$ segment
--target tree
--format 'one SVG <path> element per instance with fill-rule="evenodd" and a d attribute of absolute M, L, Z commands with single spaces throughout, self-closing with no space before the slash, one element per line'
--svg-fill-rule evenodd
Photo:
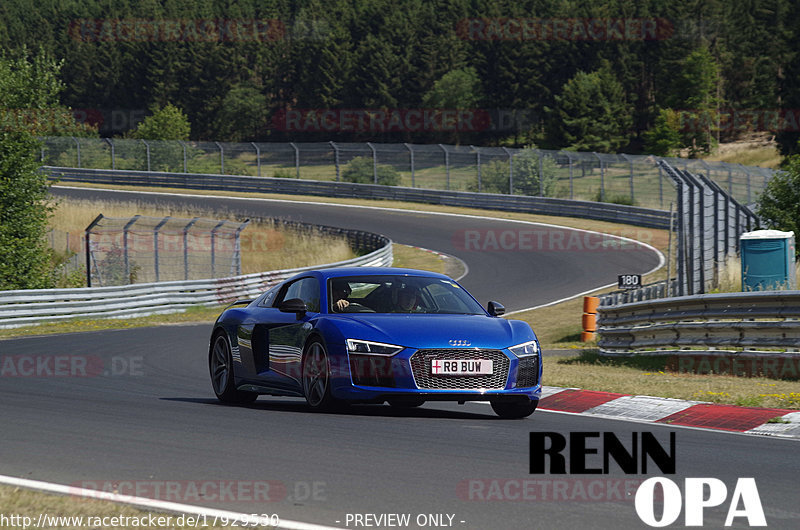
<path fill-rule="evenodd" d="M 428 108 L 445 109 L 474 109 L 481 97 L 480 92 L 480 81 L 474 67 L 467 67 L 446 72 L 423 97 L 423 105 Z"/>
<path fill-rule="evenodd" d="M 631 106 L 627 103 L 622 86 L 616 79 L 609 66 L 607 65 L 599 70 L 589 73 L 579 72 L 563 86 L 561 95 L 555 97 L 556 103 L 555 109 L 550 109 L 551 125 L 555 137 L 559 139 L 561 145 L 572 149 L 585 151 L 614 152 L 629 142 L 629 130 L 632 125 Z"/>
<path fill-rule="evenodd" d="M 188 140 L 191 128 L 188 118 L 180 109 L 168 103 L 162 108 L 155 106 L 150 109 L 152 114 L 139 123 L 135 129 L 129 134 L 133 139 L 155 140 Z"/>
<path fill-rule="evenodd" d="M 707 46 L 701 46 L 690 53 L 685 59 L 676 79 L 676 93 L 678 104 L 675 108 L 686 109 L 680 111 L 682 124 L 684 145 L 689 147 L 690 156 L 694 157 L 701 153 L 710 153 L 717 143 L 715 136 L 719 129 L 718 124 L 718 108 L 719 100 L 716 94 L 719 81 L 719 70 L 715 60 Z"/>
<path fill-rule="evenodd" d="M 760 196 L 757 201 L 757 214 L 766 224 L 769 228 L 787 231 L 792 231 L 796 234 L 800 234 L 800 155 L 793 155 L 789 157 L 784 171 L 773 176 Z"/>
<path fill-rule="evenodd" d="M 40 143 L 27 131 L 6 131 L 0 132 L 0 290 L 46 288 L 52 286 L 53 280 L 50 260 L 51 252 L 46 243 L 47 222 L 52 208 L 48 201 L 49 184 L 45 174 L 39 171 L 35 155 Z"/>
<path fill-rule="evenodd" d="M 677 112 L 670 109 L 660 109 L 654 125 L 644 133 L 645 149 L 647 153 L 653 154 L 659 156 L 674 156 L 678 150 L 682 147 L 682 140 L 680 130 L 680 118 Z"/>

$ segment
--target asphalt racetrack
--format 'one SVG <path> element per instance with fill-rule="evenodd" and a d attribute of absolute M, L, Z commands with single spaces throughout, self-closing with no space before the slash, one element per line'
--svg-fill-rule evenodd
<path fill-rule="evenodd" d="M 24 355 L 43 366 L 43 376 L 0 377 L 0 474 L 93 488 L 117 487 L 126 494 L 145 493 L 162 499 L 250 513 L 277 513 L 282 519 L 352 528 L 378 527 L 533 528 L 646 528 L 635 512 L 633 498 L 637 482 L 652 476 L 667 476 L 683 490 L 684 477 L 714 477 L 727 485 L 727 499 L 721 506 L 705 509 L 705 526 L 722 528 L 738 477 L 754 477 L 769 527 L 796 528 L 800 525 L 800 496 L 796 486 L 798 442 L 785 440 L 537 411 L 525 421 L 497 420 L 487 404 L 428 404 L 417 410 L 401 411 L 385 406 L 355 406 L 340 414 L 310 413 L 302 400 L 263 397 L 247 408 L 219 405 L 212 392 L 207 369 L 208 325 L 187 325 L 1 340 L 0 355 L 18 360 Z M 646 272 L 659 264 L 659 256 L 646 249 L 537 249 L 464 250 L 462 230 L 501 231 L 537 228 L 500 221 L 291 203 L 174 198 L 195 205 L 223 206 L 247 216 L 276 216 L 335 226 L 352 227 L 383 233 L 399 243 L 413 244 L 455 255 L 467 263 L 470 273 L 461 281 L 483 303 L 494 298 L 513 310 L 542 304 L 613 282 L 618 273 Z M 651 461 L 646 473 L 627 475 L 611 460 L 607 474 L 577 475 L 529 474 L 529 437 L 531 432 L 611 432 L 629 447 L 632 435 L 650 431 L 665 448 L 674 432 L 676 474 L 664 475 Z M 64 377 L 46 375 L 58 356 L 85 368 Z M 408 525 L 391 525 L 399 519 L 367 519 L 366 515 L 409 514 Z M 109 198 L 108 192 L 76 192 L 58 189 L 55 193 Z M 586 456 L 589 468 L 603 468 L 602 453 Z M 746 518 L 739 517 L 733 527 L 746 527 Z M 683 512 L 675 525 L 683 526 Z"/>

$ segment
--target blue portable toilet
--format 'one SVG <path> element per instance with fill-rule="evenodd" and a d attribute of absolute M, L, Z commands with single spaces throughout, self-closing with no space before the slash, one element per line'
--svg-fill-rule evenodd
<path fill-rule="evenodd" d="M 796 286 L 795 251 L 795 241 L 794 232 L 786 232 L 775 230 L 760 230 L 752 232 L 745 233 L 740 236 L 740 246 L 742 273 L 742 291 L 777 290 L 794 290 Z"/>

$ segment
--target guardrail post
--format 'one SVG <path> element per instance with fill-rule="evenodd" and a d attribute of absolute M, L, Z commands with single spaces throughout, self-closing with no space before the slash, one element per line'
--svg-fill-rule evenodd
<path fill-rule="evenodd" d="M 449 153 L 442 143 L 437 145 L 442 149 L 444 153 L 444 157 L 446 172 L 446 190 L 450 190 L 450 174 L 449 157 Z"/>
<path fill-rule="evenodd" d="M 184 226 L 183 231 L 183 238 L 184 260 L 184 270 L 185 272 L 184 277 L 185 281 L 189 279 L 188 252 L 188 233 L 192 226 L 201 218 L 195 217 L 188 223 Z"/>
<path fill-rule="evenodd" d="M 261 178 L 261 164 L 260 149 L 255 142 L 250 142 L 251 144 L 254 148 L 256 152 L 257 168 L 257 176 Z"/>
<path fill-rule="evenodd" d="M 81 169 L 81 154 L 80 143 L 77 137 L 72 137 L 73 141 L 76 143 L 77 155 L 77 167 Z"/>
<path fill-rule="evenodd" d="M 402 144 L 408 149 L 409 153 L 410 161 L 411 183 L 411 188 L 415 187 L 415 164 L 414 153 L 413 149 L 409 143 Z"/>
<path fill-rule="evenodd" d="M 225 174 L 224 163 L 224 151 L 223 147 L 220 143 L 215 141 L 215 144 L 218 148 L 220 152 L 220 174 L 223 175 Z"/>
<path fill-rule="evenodd" d="M 150 147 L 148 143 L 143 139 L 139 140 L 144 144 L 146 148 L 146 152 L 147 170 L 149 173 L 151 170 L 151 162 Z"/>
<path fill-rule="evenodd" d="M 334 160 L 335 164 L 336 182 L 340 181 L 340 160 L 338 147 L 336 145 L 333 141 L 329 141 L 330 144 L 334 151 Z"/>
<path fill-rule="evenodd" d="M 103 139 L 107 142 L 110 147 L 111 161 L 112 170 L 116 170 L 115 163 L 115 148 L 114 144 L 110 138 Z"/>
<path fill-rule="evenodd" d="M 155 281 L 158 282 L 159 280 L 159 248 L 158 241 L 159 231 L 163 225 L 167 223 L 171 217 L 170 216 L 166 216 L 155 226 L 154 231 L 154 265 Z"/>
<path fill-rule="evenodd" d="M 371 149 L 372 153 L 373 163 L 373 183 L 376 184 L 378 183 L 377 168 L 377 155 L 375 147 L 373 146 L 371 142 L 367 142 L 367 146 Z"/>
<path fill-rule="evenodd" d="M 128 245 L 128 233 L 130 228 L 140 217 L 140 215 L 136 215 L 123 227 L 123 245 L 124 261 L 127 284 L 132 284 L 131 279 L 129 258 Z"/>

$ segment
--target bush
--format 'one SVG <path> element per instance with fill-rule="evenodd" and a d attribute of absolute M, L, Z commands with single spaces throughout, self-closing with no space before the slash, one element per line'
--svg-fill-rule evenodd
<path fill-rule="evenodd" d="M 372 158 L 364 157 L 355 157 L 345 167 L 341 174 L 341 180 L 345 182 L 360 183 L 370 184 L 375 183 L 375 170 Z M 399 185 L 400 179 L 400 175 L 391 165 L 377 164 L 377 184 L 381 185 L 394 186 Z"/>
<path fill-rule="evenodd" d="M 550 197 L 554 196 L 557 179 L 556 174 L 556 164 L 552 156 L 544 155 L 541 161 L 542 174 L 540 179 L 539 170 L 539 162 L 540 154 L 534 147 L 527 147 L 513 158 L 513 193 L 518 195 L 541 196 Z M 507 160 L 496 160 L 488 164 L 482 165 L 480 187 L 476 176 L 473 183 L 468 185 L 468 191 L 509 194 L 509 164 Z"/>

